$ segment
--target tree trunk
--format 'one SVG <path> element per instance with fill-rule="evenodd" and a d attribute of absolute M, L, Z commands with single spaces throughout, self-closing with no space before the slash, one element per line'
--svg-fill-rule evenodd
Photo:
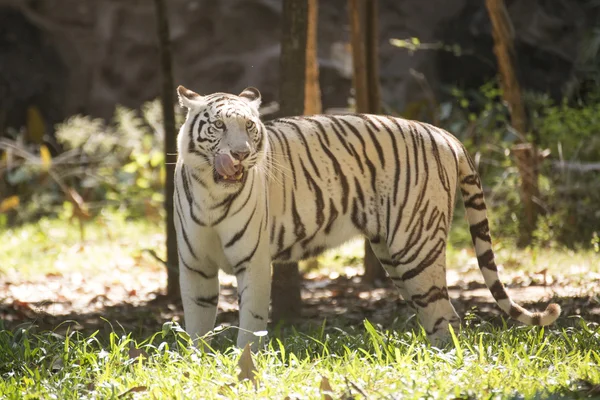
<path fill-rule="evenodd" d="M 319 69 L 317 53 L 317 34 L 318 12 L 318 0 L 308 0 L 308 15 L 306 55 L 305 95 L 304 106 L 304 114 L 309 115 L 320 114 L 322 111 L 321 96 L 319 82 Z"/>
<path fill-rule="evenodd" d="M 486 5 L 493 28 L 494 52 L 498 61 L 504 100 L 509 104 L 512 126 L 518 133 L 521 143 L 512 148 L 521 179 L 520 196 L 524 214 L 520 224 L 520 236 L 518 240 L 518 245 L 523 248 L 531 243 L 536 225 L 538 210 L 534 199 L 539 198 L 538 177 L 538 161 L 537 150 L 534 143 L 526 143 L 525 134 L 527 130 L 527 122 L 519 84 L 515 71 L 516 59 L 513 42 L 513 29 L 503 0 L 486 0 Z"/>
<path fill-rule="evenodd" d="M 166 226 L 166 243 L 167 253 L 166 257 L 167 273 L 167 297 L 179 297 L 179 276 L 177 267 L 178 259 L 176 236 L 174 224 L 173 196 L 174 190 L 174 172 L 175 166 L 173 162 L 167 162 L 170 155 L 177 153 L 174 106 L 174 89 L 171 58 L 170 38 L 167 11 L 165 0 L 154 0 L 157 25 L 157 30 L 159 45 L 162 80 L 161 100 L 162 104 L 164 131 L 164 155 L 166 166 L 166 174 L 165 197 L 164 205 L 167 217 Z"/>
<path fill-rule="evenodd" d="M 378 62 L 378 5 L 377 0 L 349 0 L 348 5 L 351 30 L 351 38 L 354 72 L 353 79 L 357 112 L 377 114 L 381 114 Z M 377 280 L 385 279 L 385 272 L 372 250 L 368 240 L 365 240 L 364 273 L 362 281 L 372 284 Z"/>
<path fill-rule="evenodd" d="M 281 54 L 280 61 L 280 116 L 302 115 L 305 108 L 305 84 L 308 73 L 306 66 L 307 53 L 308 13 L 308 2 L 304 0 L 284 0 L 283 5 Z M 300 275 L 297 263 L 280 263 L 273 266 L 272 285 L 272 321 L 276 323 L 283 320 L 289 321 L 299 317 L 301 312 Z"/>

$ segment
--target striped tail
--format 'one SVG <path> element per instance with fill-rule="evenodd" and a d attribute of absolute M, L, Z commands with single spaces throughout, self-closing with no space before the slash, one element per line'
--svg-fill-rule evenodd
<path fill-rule="evenodd" d="M 551 324 L 559 317 L 561 310 L 560 305 L 552 303 L 548 305 L 544 312 L 531 312 L 517 304 L 510 298 L 504 286 L 500 280 L 496 264 L 494 258 L 486 209 L 481 183 L 472 160 L 464 149 L 463 156 L 460 156 L 459 169 L 460 188 L 466 210 L 467 219 L 470 226 L 471 235 L 475 248 L 479 267 L 487 286 L 500 308 L 511 317 L 527 325 L 536 325 L 543 326 Z"/>

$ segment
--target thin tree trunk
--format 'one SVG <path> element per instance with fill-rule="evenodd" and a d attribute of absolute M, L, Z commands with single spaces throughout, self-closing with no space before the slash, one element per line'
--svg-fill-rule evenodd
<path fill-rule="evenodd" d="M 363 30 L 362 16 L 364 15 L 364 4 L 363 0 L 348 0 L 348 7 L 351 32 L 351 41 L 353 65 L 353 82 L 355 103 L 357 112 L 367 112 L 369 105 L 366 58 L 365 45 L 365 37 Z"/>
<path fill-rule="evenodd" d="M 166 164 L 166 174 L 165 197 L 164 205 L 167 217 L 166 225 L 167 269 L 167 297 L 178 297 L 180 293 L 177 265 L 178 259 L 176 236 L 174 224 L 173 198 L 174 186 L 174 163 L 166 162 L 172 154 L 177 153 L 174 105 L 174 89 L 171 58 L 171 52 L 168 16 L 165 0 L 154 0 L 157 23 L 157 31 L 159 43 L 160 61 L 162 76 L 161 96 L 164 130 L 164 156 Z"/>
<path fill-rule="evenodd" d="M 283 5 L 281 54 L 280 59 L 280 116 L 300 115 L 304 112 L 305 104 L 305 83 L 307 75 L 306 62 L 308 23 L 308 2 L 304 0 L 284 0 Z M 298 263 L 280 263 L 273 266 L 272 285 L 272 321 L 276 323 L 282 320 L 290 321 L 300 316 L 301 311 L 300 278 Z"/>
<path fill-rule="evenodd" d="M 365 47 L 367 71 L 368 103 L 368 112 L 374 114 L 381 114 L 381 104 L 379 74 L 379 60 L 378 56 L 379 48 L 379 35 L 378 12 L 379 14 L 378 0 L 366 0 L 365 15 Z"/>
<path fill-rule="evenodd" d="M 378 62 L 378 5 L 377 0 L 349 0 L 348 5 L 351 30 L 351 38 L 354 72 L 353 79 L 357 112 L 377 114 L 381 114 Z M 377 280 L 385 279 L 385 272 L 372 250 L 368 240 L 365 240 L 364 251 L 365 251 L 364 262 L 365 271 L 363 277 L 363 281 L 372 284 Z"/>
<path fill-rule="evenodd" d="M 304 115 L 311 115 L 322 113 L 321 95 L 319 83 L 319 69 L 317 51 L 318 47 L 317 43 L 318 5 L 318 0 L 308 0 L 308 16 L 307 35 L 306 58 L 305 92 L 304 111 Z"/>
<path fill-rule="evenodd" d="M 516 59 L 513 42 L 514 38 L 511 22 L 503 0 L 486 0 L 486 5 L 493 28 L 494 50 L 498 63 L 504 100 L 509 104 L 512 125 L 519 135 L 521 143 L 512 148 L 521 179 L 520 196 L 523 207 L 524 216 L 520 224 L 520 236 L 517 244 L 523 248 L 531 243 L 536 225 L 538 210 L 535 199 L 539 197 L 538 178 L 538 158 L 535 144 L 525 142 L 525 135 L 527 128 L 527 123 L 525 111 L 522 101 L 521 91 L 515 71 Z"/>

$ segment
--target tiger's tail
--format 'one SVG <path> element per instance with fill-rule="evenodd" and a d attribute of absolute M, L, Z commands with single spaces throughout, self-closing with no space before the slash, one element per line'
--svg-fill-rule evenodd
<path fill-rule="evenodd" d="M 548 305 L 544 312 L 531 312 L 517 304 L 511 299 L 500 279 L 494 258 L 486 209 L 481 183 L 472 160 L 464 148 L 459 160 L 459 176 L 460 188 L 465 207 L 471 235 L 475 248 L 479 267 L 487 286 L 500 308 L 511 317 L 527 325 L 534 325 L 543 326 L 551 324 L 558 318 L 561 312 L 560 305 L 553 303 Z"/>

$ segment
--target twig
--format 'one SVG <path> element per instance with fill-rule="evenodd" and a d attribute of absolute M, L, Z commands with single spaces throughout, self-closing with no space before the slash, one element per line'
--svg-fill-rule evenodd
<path fill-rule="evenodd" d="M 426 98 L 430 104 L 432 117 L 433 117 L 433 125 L 439 126 L 440 124 L 437 102 L 433 91 L 427 79 L 423 73 L 419 72 L 412 68 L 409 69 L 410 74 L 419 84 L 424 93 Z"/>
<path fill-rule="evenodd" d="M 351 386 L 360 394 L 366 399 L 369 399 L 369 397 L 358 385 L 351 381 L 346 377 L 345 378 L 346 384 Z"/>
<path fill-rule="evenodd" d="M 571 162 L 559 161 L 552 161 L 552 167 L 558 169 L 573 171 L 583 173 L 595 171 L 600 171 L 600 163 Z"/>

